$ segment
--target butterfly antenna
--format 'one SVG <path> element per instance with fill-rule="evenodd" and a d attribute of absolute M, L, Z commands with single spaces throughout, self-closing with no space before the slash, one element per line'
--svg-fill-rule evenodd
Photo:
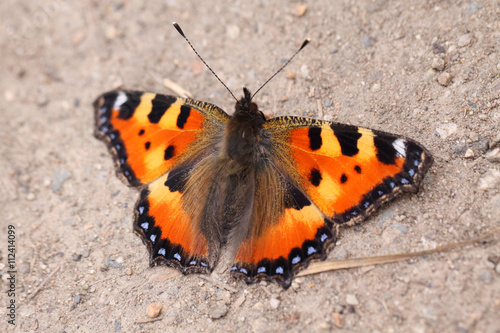
<path fill-rule="evenodd" d="M 275 72 L 265 83 L 260 86 L 251 97 L 251 99 L 270 81 L 287 66 L 300 51 L 310 42 L 310 39 L 308 37 L 302 44 L 298 50 L 286 61 L 284 65 Z"/>
<path fill-rule="evenodd" d="M 211 68 L 198 53 L 187 37 L 185 35 L 180 26 L 175 22 L 173 22 L 173 25 L 181 36 L 185 39 L 194 52 L 203 63 L 211 72 L 218 80 L 228 91 L 237 102 L 238 100 L 231 91 L 226 85 L 217 75 Z"/>

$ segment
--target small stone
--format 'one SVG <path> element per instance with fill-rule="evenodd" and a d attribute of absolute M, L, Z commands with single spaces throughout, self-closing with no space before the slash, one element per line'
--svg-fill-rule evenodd
<path fill-rule="evenodd" d="M 440 54 L 445 53 L 445 49 L 439 44 L 435 43 L 433 45 L 433 53 L 436 54 Z"/>
<path fill-rule="evenodd" d="M 479 137 L 477 133 L 476 132 L 472 132 L 470 133 L 469 134 L 469 139 L 473 142 L 477 142 L 479 139 Z"/>
<path fill-rule="evenodd" d="M 395 228 L 404 234 L 406 234 L 408 230 L 406 226 L 406 225 L 398 223 L 394 223 L 393 226 Z"/>
<path fill-rule="evenodd" d="M 439 125 L 436 131 L 441 138 L 441 139 L 445 139 L 450 136 L 456 133 L 458 128 L 457 124 L 455 123 L 445 123 L 447 124 L 443 124 Z"/>
<path fill-rule="evenodd" d="M 359 303 L 355 295 L 351 294 L 347 294 L 346 297 L 346 303 L 350 305 L 358 305 Z"/>
<path fill-rule="evenodd" d="M 468 148 L 465 153 L 464 156 L 466 158 L 474 158 L 474 153 L 472 149 Z"/>
<path fill-rule="evenodd" d="M 373 92 L 377 92 L 379 91 L 381 87 L 380 84 L 376 83 L 372 85 L 371 90 Z"/>
<path fill-rule="evenodd" d="M 159 302 L 155 302 L 148 305 L 146 311 L 147 315 L 151 318 L 156 318 L 161 312 L 162 308 L 162 304 Z"/>
<path fill-rule="evenodd" d="M 126 275 L 131 276 L 133 273 L 132 269 L 130 266 L 126 268 L 125 273 Z"/>
<path fill-rule="evenodd" d="M 324 103 L 325 107 L 328 107 L 332 105 L 332 103 L 329 99 L 325 99 Z"/>
<path fill-rule="evenodd" d="M 433 79 L 437 71 L 432 68 L 425 72 L 422 78 L 424 81 L 429 82 Z"/>
<path fill-rule="evenodd" d="M 286 71 L 285 76 L 287 79 L 291 80 L 295 80 L 296 78 L 296 73 L 292 71 Z"/>
<path fill-rule="evenodd" d="M 333 323 L 336 327 L 341 328 L 344 326 L 344 323 L 340 314 L 340 313 L 335 312 L 337 313 L 333 313 L 332 317 Z"/>
<path fill-rule="evenodd" d="M 498 188 L 500 187 L 500 170 L 492 169 L 490 169 L 480 178 L 479 183 L 479 189 L 484 190 Z"/>
<path fill-rule="evenodd" d="M 466 34 L 464 35 L 463 35 L 458 38 L 457 45 L 460 47 L 464 47 L 470 45 L 472 40 L 470 34 Z"/>
<path fill-rule="evenodd" d="M 228 36 L 230 38 L 234 40 L 238 38 L 240 34 L 241 30 L 239 26 L 237 25 L 228 25 L 226 29 L 226 33 Z"/>
<path fill-rule="evenodd" d="M 36 199 L 36 195 L 34 193 L 30 192 L 30 194 L 29 192 L 26 198 L 29 201 L 34 201 Z"/>
<path fill-rule="evenodd" d="M 448 73 L 444 72 L 439 75 L 438 74 L 437 80 L 439 84 L 443 86 L 447 86 L 450 84 L 451 80 L 451 75 Z"/>
<path fill-rule="evenodd" d="M 270 300 L 270 304 L 271 308 L 276 309 L 278 308 L 280 304 L 280 300 L 279 300 L 275 298 L 271 298 Z"/>
<path fill-rule="evenodd" d="M 216 305 L 210 310 L 209 315 L 209 317 L 212 319 L 219 319 L 223 317 L 227 314 L 228 310 L 228 308 L 225 304 L 221 303 Z"/>
<path fill-rule="evenodd" d="M 230 292 L 226 290 L 227 291 L 223 291 L 221 295 L 221 298 L 224 302 L 224 304 L 229 305 L 231 302 L 231 294 Z"/>
<path fill-rule="evenodd" d="M 78 294 L 74 296 L 74 300 L 75 304 L 77 304 L 81 303 L 82 299 L 81 295 Z"/>
<path fill-rule="evenodd" d="M 374 42 L 374 40 L 370 35 L 366 34 L 362 36 L 360 43 L 362 47 L 368 48 L 372 46 Z"/>
<path fill-rule="evenodd" d="M 500 163 L 500 148 L 495 148 L 486 154 L 485 153 L 485 158 L 489 161 L 491 162 Z"/>
<path fill-rule="evenodd" d="M 81 254 L 73 254 L 73 261 L 77 262 L 81 260 L 82 256 Z"/>
<path fill-rule="evenodd" d="M 63 168 L 56 171 L 53 177 L 52 184 L 52 188 L 53 192 L 58 192 L 62 187 L 65 182 L 71 178 L 71 172 L 68 170 Z"/>
<path fill-rule="evenodd" d="M 493 276 L 490 270 L 485 269 L 479 274 L 479 278 L 482 282 L 490 284 L 493 280 Z"/>
<path fill-rule="evenodd" d="M 431 67 L 436 70 L 441 71 L 445 68 L 445 62 L 443 58 L 439 57 L 435 57 L 432 62 Z"/>
<path fill-rule="evenodd" d="M 299 5 L 296 5 L 293 11 L 293 15 L 299 17 L 303 16 L 306 12 L 307 11 L 307 7 L 301 4 L 297 4 Z"/>

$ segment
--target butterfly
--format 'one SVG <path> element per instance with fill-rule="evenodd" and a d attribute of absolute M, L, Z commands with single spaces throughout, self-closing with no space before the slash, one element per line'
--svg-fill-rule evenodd
<path fill-rule="evenodd" d="M 113 158 L 118 177 L 129 186 L 140 188 L 140 196 L 135 206 L 133 228 L 148 248 L 151 265 L 166 264 L 186 273 L 209 273 L 214 269 L 224 251 L 231 251 L 234 259 L 230 274 L 249 283 L 263 279 L 276 281 L 285 288 L 289 287 L 294 276 L 312 261 L 324 260 L 337 241 L 340 227 L 359 224 L 383 205 L 402 193 L 416 193 L 433 161 L 431 154 L 420 144 L 410 139 L 376 130 L 333 122 L 292 116 L 285 116 L 267 119 L 259 109 L 248 89 L 243 88 L 243 97 L 237 100 L 234 112 L 231 116 L 215 105 L 191 99 L 138 91 L 117 90 L 105 93 L 94 101 L 95 117 L 95 136 L 106 143 Z"/>

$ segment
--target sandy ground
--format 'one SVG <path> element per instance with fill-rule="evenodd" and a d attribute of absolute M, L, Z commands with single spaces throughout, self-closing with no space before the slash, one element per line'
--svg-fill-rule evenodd
<path fill-rule="evenodd" d="M 284 73 L 275 78 L 256 98 L 262 110 L 273 115 L 302 115 L 366 126 L 415 138 L 430 150 L 436 159 L 419 195 L 399 198 L 359 227 L 346 229 L 329 259 L 341 259 L 421 250 L 474 237 L 500 225 L 500 167 L 496 145 L 500 145 L 500 1 L 486 1 L 264 1 L 150 1 L 79 2 L 66 0 L 6 1 L 0 3 L 0 113 L 0 236 L 1 310 L 0 331 L 37 332 L 274 332 L 278 331 L 437 332 L 500 332 L 500 244 L 498 235 L 480 243 L 457 250 L 386 265 L 323 273 L 296 279 L 288 291 L 268 282 L 249 285 L 233 279 L 222 268 L 209 276 L 182 276 L 169 267 L 149 268 L 146 248 L 132 232 L 132 208 L 139 194 L 116 179 L 112 162 L 104 144 L 93 137 L 93 99 L 104 91 L 120 87 L 173 94 L 161 84 L 166 77 L 191 92 L 196 99 L 211 102 L 232 113 L 234 101 L 170 25 L 173 20 L 179 22 L 200 53 L 238 97 L 244 85 L 255 91 L 308 36 L 313 41 L 287 69 L 297 75 L 294 81 Z M 7 225 L 15 226 L 16 326 L 8 324 L 8 298 Z M 148 322 L 146 307 L 155 301 L 164 304 L 158 321 Z M 305 15 L 296 5 L 306 6 Z"/>

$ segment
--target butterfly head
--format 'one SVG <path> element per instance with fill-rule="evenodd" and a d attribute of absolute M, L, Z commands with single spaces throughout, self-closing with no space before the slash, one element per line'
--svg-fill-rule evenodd
<path fill-rule="evenodd" d="M 256 114 L 260 114 L 260 112 L 256 103 L 252 102 L 252 95 L 248 89 L 247 88 L 243 88 L 244 96 L 236 102 L 235 109 L 235 113 L 240 114 L 250 114 L 254 115 Z"/>

